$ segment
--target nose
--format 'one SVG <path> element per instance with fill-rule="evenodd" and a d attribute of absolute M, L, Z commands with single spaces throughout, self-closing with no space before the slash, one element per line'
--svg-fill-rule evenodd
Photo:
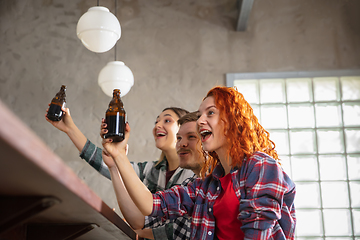
<path fill-rule="evenodd" d="M 197 121 L 197 125 L 199 125 L 200 126 L 205 124 L 205 118 L 203 114 L 201 114 L 198 119 Z"/>
<path fill-rule="evenodd" d="M 161 122 L 160 121 L 155 124 L 155 129 L 157 129 L 161 128 Z"/>
<path fill-rule="evenodd" d="M 188 146 L 188 142 L 183 138 L 177 141 L 177 143 L 178 147 L 183 148 L 187 147 Z"/>
<path fill-rule="evenodd" d="M 156 135 L 156 131 L 161 128 L 161 127 L 159 123 L 156 123 L 153 129 L 153 135 L 155 136 Z"/>
<path fill-rule="evenodd" d="M 181 146 L 184 148 L 188 146 L 188 143 L 185 139 L 183 142 L 182 140 Z"/>

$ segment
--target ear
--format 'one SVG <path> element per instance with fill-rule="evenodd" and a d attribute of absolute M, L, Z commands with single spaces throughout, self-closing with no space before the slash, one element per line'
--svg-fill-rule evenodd
<path fill-rule="evenodd" d="M 222 124 L 223 122 L 223 127 L 225 136 L 227 136 L 228 132 L 230 128 L 230 127 L 229 123 L 227 119 L 221 119 Z"/>

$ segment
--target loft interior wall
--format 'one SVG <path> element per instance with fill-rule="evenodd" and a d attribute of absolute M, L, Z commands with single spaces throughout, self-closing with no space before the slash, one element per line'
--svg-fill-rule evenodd
<path fill-rule="evenodd" d="M 238 14 L 235 0 L 184 1 L 168 0 L 118 0 L 118 16 L 122 29 L 122 36 L 117 45 L 117 60 L 123 61 L 134 73 L 135 85 L 123 100 L 132 130 L 130 139 L 129 159 L 133 161 L 154 161 L 161 153 L 155 148 L 151 131 L 156 117 L 163 108 L 170 106 L 179 106 L 192 111 L 197 109 L 202 99 L 211 87 L 225 84 L 225 72 L 250 72 L 307 71 L 347 69 L 360 69 L 360 2 L 343 0 L 256 0 L 249 18 L 247 32 L 235 32 Z M 47 123 L 44 117 L 47 105 L 63 83 L 67 86 L 67 105 L 75 122 L 90 140 L 100 146 L 99 125 L 110 99 L 101 90 L 97 83 L 98 74 L 108 61 L 114 60 L 114 50 L 99 54 L 88 51 L 76 36 L 76 25 L 79 18 L 89 8 L 96 5 L 97 1 L 79 0 L 68 1 L 52 0 L 7 1 L 0 0 L 0 99 L 38 135 L 97 193 L 112 207 L 118 209 L 110 181 L 101 176 L 79 158 L 79 153 L 65 134 L 60 132 Z M 114 14 L 114 0 L 101 0 L 100 5 L 107 6 Z"/>

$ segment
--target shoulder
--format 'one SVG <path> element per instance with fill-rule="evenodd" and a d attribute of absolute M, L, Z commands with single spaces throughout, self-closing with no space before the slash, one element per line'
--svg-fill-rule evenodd
<path fill-rule="evenodd" d="M 255 165 L 272 164 L 278 164 L 276 160 L 267 154 L 263 152 L 259 152 L 259 151 L 253 154 L 245 159 L 244 161 L 245 165 Z"/>
<path fill-rule="evenodd" d="M 154 172 L 158 173 L 159 171 L 159 169 L 155 168 L 156 161 L 147 161 L 143 162 L 130 162 L 130 163 L 138 176 L 143 180 L 146 175 L 150 174 L 154 174 Z"/>
<path fill-rule="evenodd" d="M 193 176 L 187 178 L 183 181 L 181 185 L 186 186 L 190 183 L 194 182 L 197 177 L 198 179 L 198 176 L 197 175 L 193 173 Z"/>
<path fill-rule="evenodd" d="M 245 158 L 242 166 L 239 172 L 240 176 L 240 178 L 244 179 L 250 177 L 250 178 L 254 178 L 254 180 L 259 178 L 259 176 L 263 176 L 265 172 L 271 175 L 275 175 L 279 174 L 276 172 L 281 172 L 281 167 L 277 162 L 277 161 L 270 156 L 265 153 L 261 152 L 256 152 L 253 154 Z"/>
<path fill-rule="evenodd" d="M 130 163 L 133 167 L 138 166 L 136 167 L 144 169 L 147 168 L 153 168 L 154 165 L 155 167 L 156 161 L 145 161 L 143 162 L 130 162 Z"/>
<path fill-rule="evenodd" d="M 181 176 L 181 177 L 184 181 L 185 179 L 193 177 L 194 175 L 196 176 L 193 171 L 188 169 L 184 169 L 179 167 L 180 172 Z"/>
<path fill-rule="evenodd" d="M 262 182 L 262 184 L 271 182 L 271 183 L 280 185 L 285 186 L 289 186 L 285 188 L 290 188 L 294 185 L 292 181 L 284 171 L 280 164 L 274 159 L 270 156 L 265 153 L 261 152 L 256 152 L 250 157 L 244 161 L 244 165 L 243 165 L 241 170 L 243 179 L 246 179 L 246 182 Z"/>
<path fill-rule="evenodd" d="M 197 193 L 202 192 L 204 195 L 209 189 L 213 188 L 214 182 L 215 180 L 212 174 L 209 175 L 203 179 L 199 177 L 192 179 L 192 181 L 187 184 L 187 187 L 191 189 L 195 192 Z"/>

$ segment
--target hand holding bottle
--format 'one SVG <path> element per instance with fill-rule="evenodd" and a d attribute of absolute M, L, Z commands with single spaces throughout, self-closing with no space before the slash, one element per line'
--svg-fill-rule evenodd
<path fill-rule="evenodd" d="M 49 109 L 47 109 L 45 116 L 46 120 L 50 123 L 56 128 L 63 132 L 68 133 L 75 125 L 70 114 L 70 112 L 69 108 L 61 108 L 61 109 L 63 112 L 63 116 L 61 120 L 59 121 L 53 121 L 48 118 L 47 115 Z M 49 105 L 50 107 L 50 104 Z"/>
<path fill-rule="evenodd" d="M 115 142 L 113 139 L 109 138 L 104 138 L 104 137 L 108 132 L 107 125 L 105 119 L 102 119 L 101 129 L 100 131 L 100 135 L 102 139 L 102 144 L 106 153 L 104 153 L 108 156 L 112 156 L 110 157 L 115 158 L 119 156 L 126 156 L 127 152 L 128 144 L 127 144 L 130 133 L 130 127 L 128 123 L 126 123 L 125 128 L 125 137 L 123 141 L 119 142 Z"/>

